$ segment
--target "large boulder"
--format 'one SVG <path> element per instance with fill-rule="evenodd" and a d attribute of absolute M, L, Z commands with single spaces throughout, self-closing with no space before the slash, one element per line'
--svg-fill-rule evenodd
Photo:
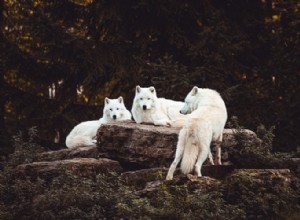
<path fill-rule="evenodd" d="M 134 122 L 120 122 L 116 123 L 103 124 L 98 130 L 97 135 L 97 142 L 99 151 L 108 155 L 109 158 L 125 162 L 130 162 L 138 164 L 145 168 L 156 167 L 168 167 L 173 159 L 175 154 L 178 135 L 180 128 L 176 127 L 171 127 L 137 124 Z M 224 163 L 228 162 L 226 148 L 236 145 L 235 132 L 233 129 L 225 129 L 223 134 L 222 153 L 222 159 Z M 249 130 L 242 130 L 241 132 L 250 140 L 257 140 L 256 134 Z"/>

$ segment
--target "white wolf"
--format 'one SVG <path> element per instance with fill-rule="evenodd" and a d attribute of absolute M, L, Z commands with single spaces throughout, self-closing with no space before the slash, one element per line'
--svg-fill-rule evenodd
<path fill-rule="evenodd" d="M 121 96 L 117 99 L 113 99 L 105 98 L 104 103 L 103 113 L 103 117 L 98 120 L 88 121 L 83 122 L 74 127 L 72 131 L 69 134 L 66 139 L 66 145 L 68 148 L 72 148 L 80 146 L 92 146 L 96 144 L 95 138 L 97 131 L 101 124 L 110 123 L 108 122 L 127 120 L 131 120 L 131 114 L 126 108 L 124 104 L 123 98 Z"/>
<path fill-rule="evenodd" d="M 201 169 L 203 162 L 209 157 L 211 164 L 214 164 L 211 153 L 210 147 L 211 141 L 216 141 L 217 152 L 217 156 L 215 159 L 215 164 L 221 164 L 221 145 L 224 127 L 227 119 L 227 112 L 225 104 L 220 95 L 215 90 L 199 88 L 195 86 L 186 97 L 184 107 L 179 111 L 183 114 L 187 114 L 192 113 L 188 117 L 179 133 L 176 151 L 175 158 L 171 165 L 168 173 L 166 179 L 169 180 L 173 179 L 173 175 L 176 168 L 181 159 L 181 170 L 184 174 L 188 174 L 194 169 L 198 177 L 202 176 Z"/>
<path fill-rule="evenodd" d="M 138 124 L 143 123 L 148 123 L 156 125 L 171 126 L 172 122 L 177 119 L 184 117 L 180 114 L 180 110 L 184 104 L 183 102 L 175 101 L 168 99 L 162 98 L 158 98 L 154 87 L 141 88 L 140 86 L 136 86 L 136 90 L 135 95 L 133 102 L 132 110 L 131 111 L 134 119 Z"/>

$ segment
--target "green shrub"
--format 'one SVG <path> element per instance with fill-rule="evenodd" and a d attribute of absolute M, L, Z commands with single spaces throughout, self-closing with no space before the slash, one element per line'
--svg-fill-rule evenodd
<path fill-rule="evenodd" d="M 29 128 L 27 133 L 20 132 L 12 137 L 12 145 L 14 149 L 14 153 L 11 154 L 7 165 L 12 166 L 16 166 L 20 164 L 29 163 L 34 162 L 37 158 L 38 154 L 45 150 L 44 149 L 44 148 L 37 144 L 36 141 L 36 137 L 38 136 L 38 132 L 36 127 L 33 127 Z"/>
<path fill-rule="evenodd" d="M 264 177 L 262 176 L 256 177 L 246 172 L 244 173 L 236 173 L 228 177 L 225 181 L 223 186 L 226 190 L 225 191 L 226 199 L 229 204 L 235 205 L 246 213 L 246 219 L 289 219 L 289 216 L 300 215 L 300 180 L 290 175 L 285 175 L 281 176 L 269 174 L 257 174 L 260 175 L 268 175 Z"/>
<path fill-rule="evenodd" d="M 271 181 L 261 176 L 257 178 L 245 173 L 234 173 L 230 175 L 223 181 L 207 177 L 204 177 L 198 181 L 192 181 L 182 175 L 171 181 L 163 181 L 165 177 L 160 171 L 153 171 L 144 175 L 144 181 L 138 178 L 137 183 L 126 183 L 117 173 L 99 174 L 94 178 L 82 178 L 62 169 L 57 177 L 50 181 L 36 176 L 23 176 L 14 169 L 17 164 L 31 162 L 35 160 L 37 153 L 32 150 L 36 147 L 38 152 L 40 148 L 34 143 L 34 138 L 26 137 L 19 135 L 15 140 L 20 148 L 8 161 L 9 165 L 0 171 L 0 219 L 31 219 L 145 219 L 260 219 L 282 219 L 295 218 L 300 215 L 300 179 L 288 174 L 280 178 L 274 177 Z M 274 154 L 271 150 L 270 145 L 272 137 L 271 130 L 266 130 L 262 127 L 261 134 L 258 132 L 263 142 L 250 148 L 254 144 L 247 142 L 241 135 L 236 148 L 233 156 L 243 156 L 243 159 L 236 158 L 239 166 L 246 165 L 242 160 L 246 160 L 248 166 L 273 166 L 271 158 Z M 143 189 L 151 183 L 153 188 Z M 236 149 L 241 149 L 241 153 Z"/>
<path fill-rule="evenodd" d="M 295 154 L 292 153 L 283 153 L 273 152 L 272 145 L 274 137 L 274 131 L 275 127 L 273 126 L 268 129 L 263 125 L 258 126 L 256 132 L 258 139 L 254 140 L 249 138 L 246 134 L 242 132 L 243 127 L 239 125 L 237 117 L 232 117 L 228 124 L 230 128 L 234 128 L 235 130 L 234 136 L 236 140 L 236 145 L 228 148 L 229 160 L 233 162 L 236 167 L 241 168 L 289 168 L 295 172 L 296 172 L 297 168 L 297 164 L 287 160 Z"/>

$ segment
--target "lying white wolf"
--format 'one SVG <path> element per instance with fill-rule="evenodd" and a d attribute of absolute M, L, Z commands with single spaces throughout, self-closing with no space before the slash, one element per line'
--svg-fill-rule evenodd
<path fill-rule="evenodd" d="M 214 165 L 211 154 L 210 145 L 212 141 L 216 141 L 217 155 L 215 162 L 217 164 L 221 164 L 221 145 L 224 127 L 227 119 L 227 112 L 225 104 L 219 93 L 210 89 L 202 89 L 195 86 L 186 97 L 184 107 L 179 111 L 183 114 L 190 114 L 185 122 L 184 126 L 179 133 L 175 158 L 171 165 L 168 173 L 166 179 L 169 180 L 173 179 L 173 175 L 177 165 L 181 160 L 181 170 L 184 174 L 188 174 L 194 169 L 198 177 L 202 176 L 201 169 L 203 162 L 209 157 L 211 163 Z"/>
<path fill-rule="evenodd" d="M 72 131 L 69 134 L 66 139 L 66 145 L 68 148 L 72 148 L 80 146 L 91 146 L 95 145 L 96 141 L 95 139 L 97 131 L 101 124 L 110 123 L 108 122 L 127 120 L 131 120 L 131 113 L 126 109 L 122 96 L 117 99 L 113 99 L 105 98 L 103 112 L 103 117 L 98 120 L 88 121 L 83 122 L 74 127 Z"/>
<path fill-rule="evenodd" d="M 171 126 L 172 122 L 173 121 L 183 117 L 184 116 L 180 114 L 180 110 L 184 104 L 183 102 L 175 101 L 168 99 L 162 98 L 158 98 L 154 87 L 141 88 L 140 86 L 136 86 L 136 91 L 131 112 L 136 123 L 147 123 L 157 125 L 167 126 Z"/>

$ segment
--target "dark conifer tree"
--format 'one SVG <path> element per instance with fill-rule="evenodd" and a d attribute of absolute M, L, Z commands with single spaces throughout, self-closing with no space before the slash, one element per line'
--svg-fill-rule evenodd
<path fill-rule="evenodd" d="M 52 141 L 57 129 L 61 134 L 61 142 L 64 142 L 64 136 L 77 122 L 98 118 L 102 115 L 102 104 L 104 96 L 115 97 L 123 94 L 127 108 L 130 108 L 136 83 L 144 86 L 155 85 L 160 96 L 182 100 L 193 85 L 217 89 L 224 96 L 230 115 L 237 115 L 244 126 L 254 130 L 261 123 L 268 126 L 277 125 L 277 143 L 284 143 L 288 140 L 292 150 L 299 142 L 293 140 L 300 134 L 296 126 L 299 120 L 297 111 L 299 86 L 299 33 L 299 7 L 297 1 L 263 1 L 259 0 L 193 1 L 185 0 L 149 1 L 143 0 L 124 2 L 105 0 L 86 1 L 54 0 L 45 1 L 28 0 L 1 1 L 1 58 L 0 81 L 1 85 L 0 116 L 0 126 L 3 131 L 7 129 L 10 133 L 38 124 L 42 138 Z M 49 87 L 55 88 L 55 97 L 49 98 Z M 287 146 L 278 145 L 278 149 L 288 149 Z"/>

